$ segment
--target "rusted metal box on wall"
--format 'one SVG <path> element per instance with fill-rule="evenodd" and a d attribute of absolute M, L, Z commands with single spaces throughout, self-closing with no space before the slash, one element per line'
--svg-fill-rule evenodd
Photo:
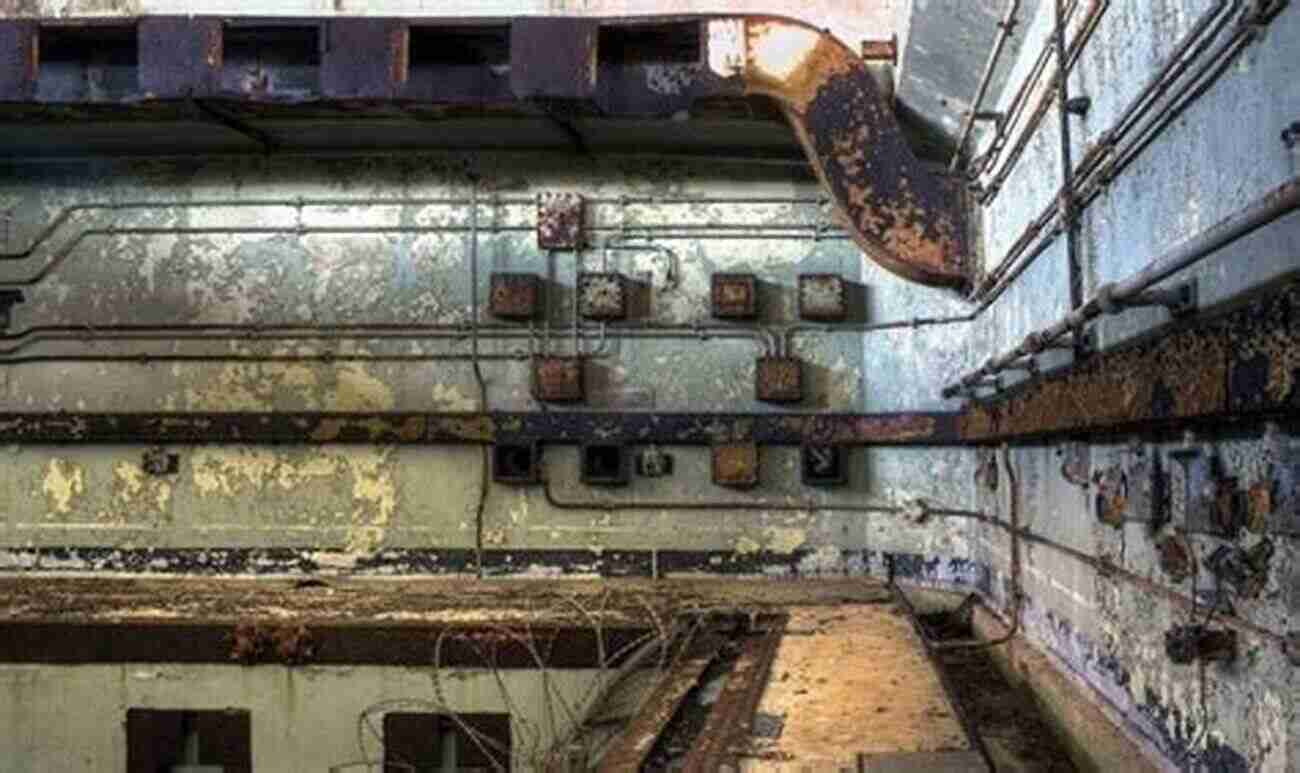
<path fill-rule="evenodd" d="M 586 245 L 583 238 L 584 200 L 580 194 L 568 192 L 562 193 L 550 192 L 539 194 L 537 202 L 537 235 L 538 247 L 542 250 L 575 250 Z"/>
<path fill-rule="evenodd" d="M 738 442 L 720 443 L 712 447 L 712 475 L 714 484 L 735 488 L 752 488 L 759 483 L 759 454 L 757 445 L 751 442 Z"/>
<path fill-rule="evenodd" d="M 755 388 L 756 398 L 761 401 L 777 403 L 795 403 L 802 401 L 802 366 L 799 358 L 783 357 L 762 357 L 756 361 Z"/>
<path fill-rule="evenodd" d="M 489 314 L 499 318 L 513 320 L 530 320 L 536 317 L 540 308 L 540 299 L 541 289 L 539 276 L 533 274 L 517 273 L 493 273 L 490 278 L 489 299 Z"/>
<path fill-rule="evenodd" d="M 711 278 L 711 303 L 713 316 L 724 319 L 754 319 L 758 313 L 757 280 L 753 274 L 714 274 Z"/>
<path fill-rule="evenodd" d="M 583 373 L 582 359 L 575 357 L 538 356 L 533 358 L 533 379 L 534 395 L 540 400 L 547 402 L 581 402 L 584 398 Z"/>

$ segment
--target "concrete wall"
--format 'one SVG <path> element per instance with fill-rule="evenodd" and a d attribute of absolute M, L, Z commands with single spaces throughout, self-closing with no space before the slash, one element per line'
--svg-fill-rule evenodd
<path fill-rule="evenodd" d="M 512 200 L 544 190 L 576 190 L 609 200 L 625 193 L 699 197 L 694 205 L 593 205 L 589 220 L 611 226 L 627 220 L 637 233 L 655 235 L 688 224 L 718 222 L 755 229 L 745 238 L 659 239 L 680 261 L 680 284 L 665 285 L 665 260 L 652 251 L 615 252 L 611 265 L 651 285 L 650 319 L 666 323 L 709 322 L 707 296 L 711 272 L 753 271 L 772 288 L 763 325 L 773 330 L 796 321 L 793 281 L 800 272 L 835 272 L 866 286 L 867 319 L 945 315 L 959 310 L 961 302 L 943 291 L 914 287 L 873 266 L 843 236 L 791 238 L 788 226 L 818 221 L 817 186 L 786 169 L 509 155 L 353 159 L 213 159 L 29 164 L 8 168 L 0 187 L 0 207 L 15 214 L 10 249 L 29 243 L 62 207 L 79 202 L 162 202 L 116 215 L 119 227 L 425 226 L 429 233 L 125 235 L 87 239 L 37 286 L 14 312 L 13 331 L 32 325 L 465 322 L 470 312 L 468 235 L 436 230 L 467 223 L 466 207 L 401 204 L 403 198 L 467 196 L 466 166 L 484 175 L 484 187 Z M 141 474 L 139 447 L 26 447 L 0 453 L 0 538 L 7 547 L 219 548 L 278 547 L 337 553 L 335 567 L 383 548 L 473 548 L 481 462 L 479 449 L 455 447 L 178 447 L 180 474 L 166 479 Z M 174 411 L 358 410 L 471 411 L 481 407 L 469 362 L 222 363 L 220 355 L 307 354 L 321 351 L 319 342 L 237 340 L 228 343 L 37 343 L 23 354 L 217 354 L 216 362 L 36 362 L 7 366 L 0 375 L 5 410 Z M 618 514 L 550 510 L 538 490 L 494 486 L 489 492 L 483 528 L 485 547 L 602 550 L 649 547 L 731 551 L 826 552 L 893 549 L 932 553 L 949 537 L 945 528 L 906 529 L 892 519 L 827 513 L 723 512 L 708 514 L 649 511 Z M 798 410 L 903 410 L 936 408 L 933 385 L 966 365 L 961 339 L 950 330 L 930 328 L 862 338 L 852 333 L 800 336 L 794 348 L 809 365 L 813 393 Z M 753 400 L 753 367 L 760 348 L 750 341 L 613 341 L 611 356 L 595 362 L 586 409 L 774 411 Z M 966 457 L 953 451 L 860 450 L 853 454 L 853 486 L 820 494 L 799 485 L 794 450 L 764 449 L 764 486 L 738 495 L 709 483 L 706 449 L 673 449 L 680 461 L 671 478 L 637 480 L 614 498 L 697 501 L 782 499 L 888 503 L 918 494 L 950 507 L 965 503 L 933 470 L 961 472 Z M 525 271 L 551 277 L 559 290 L 552 350 L 569 353 L 568 302 L 575 261 L 563 254 L 551 266 L 535 244 L 532 204 L 480 208 L 480 300 L 492 270 Z M 526 361 L 485 362 L 490 410 L 540 410 L 529 394 Z M 393 207 L 168 207 L 197 199 L 297 198 L 391 197 Z M 356 342 L 337 345 L 339 354 L 466 353 L 467 342 Z M 606 496 L 578 484 L 574 449 L 556 448 L 546 453 L 547 472 L 567 499 Z M 6 265 L 0 282 L 32 275 L 58 250 L 42 249 L 32 259 Z M 485 354 L 524 353 L 526 342 L 483 342 Z M 791 204 L 746 204 L 756 197 L 790 198 Z M 588 269 L 600 263 L 599 249 L 583 256 Z M 56 568 L 89 568 L 74 560 Z"/>
<path fill-rule="evenodd" d="M 316 771 L 381 758 L 381 746 L 362 718 L 364 712 L 381 734 L 384 714 L 389 711 L 439 713 L 429 669 L 368 667 L 193 666 L 120 665 L 57 667 L 7 665 L 0 668 L 4 699 L 0 700 L 0 748 L 6 772 L 19 773 L 126 770 L 126 716 L 128 709 L 204 710 L 239 709 L 250 711 L 253 770 L 270 773 Z M 570 726 L 564 707 L 579 705 L 598 673 L 589 671 L 549 671 L 549 697 L 539 671 L 504 671 L 501 684 L 487 671 L 443 671 L 440 681 L 445 705 L 464 713 L 511 713 L 512 750 L 516 771 L 537 769 L 527 755 L 566 734 Z M 359 765 L 342 769 L 358 773 L 383 770 L 381 765 Z M 546 720 L 548 702 L 557 720 L 554 728 Z"/>
<path fill-rule="evenodd" d="M 1166 767 L 1218 771 L 1292 771 L 1300 768 L 1297 746 L 1297 677 L 1275 645 L 1244 636 L 1241 659 L 1234 665 L 1206 667 L 1203 683 L 1196 667 L 1172 665 L 1164 654 L 1163 632 L 1190 619 L 1188 612 L 1043 547 L 1029 547 L 1025 555 L 1026 629 L 1031 639 L 1053 652 L 1059 665 L 1090 685 L 1132 734 L 1158 750 Z M 1277 139 L 1300 105 L 1299 9 L 1293 3 L 1196 103 L 1086 213 L 1081 228 L 1086 292 L 1131 274 L 1156 256 L 1297 174 L 1294 158 Z M 1104 131 L 1210 2 L 1204 1 L 1112 2 L 1070 80 L 1071 94 L 1091 96 L 1092 110 L 1072 125 L 1074 160 Z M 1022 490 L 1022 519 L 1036 532 L 1161 583 L 1171 582 L 1159 568 L 1152 535 L 1142 523 L 1113 528 L 1098 521 L 1093 504 L 1096 489 L 1086 492 L 1062 478 L 1060 448 L 1034 445 L 1011 452 Z M 1006 350 L 1069 309 L 1068 274 L 1063 240 L 1058 240 L 976 324 L 971 336 L 980 358 Z M 1053 107 L 998 199 L 984 211 L 985 255 L 990 266 L 1000 259 L 1028 222 L 1047 206 L 1061 182 L 1058 125 Z M 1300 265 L 1300 218 L 1293 216 L 1216 254 L 1186 274 L 1197 276 L 1202 304 L 1214 304 Z M 1235 599 L 1236 613 L 1275 632 L 1297 627 L 1300 551 L 1294 538 L 1275 538 L 1277 550 L 1269 583 L 1257 600 Z M 1206 438 L 1224 462 L 1224 474 L 1240 476 L 1243 488 L 1261 477 L 1266 456 L 1256 427 L 1240 440 Z M 998 105 L 1006 105 L 1052 27 L 1052 3 L 1045 3 L 1021 30 L 1026 37 Z M 1143 310 L 1109 318 L 1098 326 L 1100 344 L 1109 346 L 1168 319 L 1164 310 Z M 988 531 L 979 536 L 976 556 L 995 569 L 994 595 L 1004 599 L 1009 547 L 1004 534 Z M 1082 455 L 1093 473 L 1122 461 L 1127 449 L 1123 443 L 1088 445 Z M 1007 516 L 1006 477 L 997 494 L 981 493 L 981 502 Z M 1196 535 L 1191 538 L 1201 562 L 1223 541 Z M 1180 469 L 1167 461 L 1172 492 L 1183 490 Z M 1147 455 L 1166 454 L 1171 445 L 1146 443 Z M 1238 544 L 1248 548 L 1264 537 L 1248 532 Z M 1175 586 L 1191 594 L 1193 579 Z"/>

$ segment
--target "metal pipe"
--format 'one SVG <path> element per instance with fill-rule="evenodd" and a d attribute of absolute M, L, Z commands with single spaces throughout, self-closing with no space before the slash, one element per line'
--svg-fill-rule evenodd
<path fill-rule="evenodd" d="M 1062 0 L 1054 0 L 1056 57 L 1058 61 L 1057 90 L 1062 182 L 1062 192 L 1060 200 L 1062 224 L 1065 230 L 1067 251 L 1067 263 L 1071 309 L 1079 308 L 1083 301 L 1083 271 L 1079 253 L 1078 224 L 1075 211 L 1074 170 L 1072 158 L 1068 84 L 1070 69 L 1066 56 L 1065 29 L 1066 22 L 1062 9 Z M 1081 348 L 1075 356 L 1084 354 Z"/>
<path fill-rule="evenodd" d="M 581 294 L 580 283 L 583 271 L 583 256 L 582 249 L 577 249 L 574 254 L 574 275 L 571 308 L 572 342 L 573 357 L 578 357 L 582 354 L 580 344 L 580 298 Z"/>
<path fill-rule="evenodd" d="M 372 330 L 378 326 L 333 326 L 345 332 L 294 326 L 285 326 L 298 332 L 277 332 L 279 328 L 262 328 L 258 326 L 134 326 L 127 325 L 98 328 L 83 326 L 54 327 L 50 333 L 44 328 L 34 328 L 18 336 L 0 336 L 0 340 L 21 340 L 16 346 L 0 350 L 0 364 L 33 361 L 12 356 L 40 343 L 57 342 L 143 341 L 207 341 L 220 342 L 258 340 L 263 341 L 434 340 L 460 341 L 469 338 L 470 326 L 443 325 L 388 326 L 395 329 Z M 599 339 L 698 340 L 702 337 L 752 341 L 764 351 L 771 352 L 770 345 L 762 331 L 743 328 L 719 327 L 702 328 L 690 325 L 668 326 L 645 325 L 599 332 Z M 534 327 L 494 326 L 480 326 L 478 337 L 493 340 L 529 340 L 531 354 L 538 335 Z M 467 355 L 418 354 L 403 358 L 412 360 L 467 359 Z M 486 360 L 518 359 L 519 355 L 479 355 Z M 109 361 L 137 358 L 144 355 L 105 355 Z M 303 355 L 307 359 L 329 359 L 331 355 Z M 375 355 L 372 359 L 396 358 L 396 355 Z M 270 355 L 250 355 L 251 362 Z M 41 361 L 48 361 L 59 356 L 41 356 Z M 588 358 L 600 358 L 605 354 L 589 354 Z M 161 354 L 158 359 L 170 358 L 174 355 Z M 222 355 L 198 355 L 218 359 Z M 74 355 L 65 355 L 70 361 L 78 358 Z M 585 328 L 580 335 L 588 338 Z M 355 359 L 368 359 L 360 354 Z M 242 330 L 247 332 L 220 332 Z"/>
<path fill-rule="evenodd" d="M 406 198 L 370 197 L 345 198 L 329 197 L 292 197 L 288 198 L 214 198 L 177 201 L 137 200 L 132 201 L 76 204 L 63 207 L 41 231 L 27 248 L 14 252 L 0 252 L 0 261 L 18 261 L 30 257 L 37 248 L 77 213 L 106 211 L 213 208 L 281 207 L 300 210 L 305 207 L 404 206 L 444 206 L 463 207 L 471 203 L 467 197 L 414 197 Z M 586 203 L 593 206 L 632 203 L 667 205 L 719 204 L 751 205 L 758 204 L 785 205 L 820 205 L 822 197 L 754 197 L 658 196 L 630 196 L 619 198 L 589 198 Z M 508 206 L 536 206 L 536 200 L 529 197 L 497 197 L 496 204 Z M 807 224 L 795 223 L 788 227 L 807 228 Z M 773 224 L 760 224 L 752 227 L 760 227 Z M 532 227 L 519 227 L 530 231 Z"/>
<path fill-rule="evenodd" d="M 973 180 L 986 173 L 998 161 L 1013 131 L 1018 125 L 1036 85 L 1045 72 L 1053 51 L 1053 31 L 1044 42 L 1033 67 L 1023 82 L 1006 110 L 1004 119 L 999 123 L 987 150 L 979 159 L 978 168 L 968 172 L 968 179 Z M 1079 34 L 1069 47 L 1068 68 L 1072 68 L 1097 26 L 1102 15 L 1109 6 L 1109 0 L 1092 0 L 1090 7 Z M 1036 131 L 1049 104 L 1046 96 L 1038 102 L 1027 124 L 1021 131 L 1013 150 L 1019 148 L 1026 134 L 1031 135 Z M 1064 11 L 1065 24 L 1072 20 L 1081 0 L 1070 0 Z"/>
<path fill-rule="evenodd" d="M 1176 104 L 1152 115 L 1140 128 L 1136 139 L 1121 151 L 1115 152 L 1115 158 L 1105 163 L 1098 160 L 1089 181 L 1090 185 L 1086 200 L 1090 202 L 1109 186 L 1110 182 L 1137 160 L 1164 131 L 1199 99 L 1226 72 L 1237 55 L 1254 40 L 1258 32 L 1247 14 L 1243 14 L 1232 34 L 1207 57 L 1205 63 L 1191 76 L 1187 89 L 1176 98 Z"/>
<path fill-rule="evenodd" d="M 1034 347 L 1050 344 L 1102 315 L 1105 309 L 1122 309 L 1124 300 L 1140 294 L 1152 286 L 1197 263 L 1218 250 L 1300 208 L 1300 179 L 1294 178 L 1217 224 L 1178 246 L 1120 282 L 1104 286 L 1089 300 L 1053 324 L 1033 334 L 1017 347 L 995 358 L 943 390 L 944 397 L 956 396 L 962 388 L 986 376 L 994 375 L 1022 357 L 1036 353 Z"/>
<path fill-rule="evenodd" d="M 602 252 L 602 272 L 608 272 L 610 263 L 609 252 L 613 250 L 630 252 L 644 250 L 651 250 L 664 256 L 666 261 L 665 278 L 665 286 L 675 288 L 680 280 L 680 271 L 679 262 L 674 251 L 666 246 L 649 241 L 654 237 L 648 234 L 643 236 L 625 232 L 611 235 L 604 239 L 601 246 Z M 645 244 L 626 244 L 631 240 L 645 240 Z"/>
<path fill-rule="evenodd" d="M 900 329 L 909 329 L 969 322 L 974 321 L 976 314 L 970 314 L 947 317 L 925 318 L 914 318 L 875 323 L 815 325 L 800 324 L 787 327 L 781 332 L 784 342 L 785 351 L 792 351 L 795 337 L 808 333 L 825 334 L 846 332 L 863 333 Z"/>
<path fill-rule="evenodd" d="M 1009 559 L 1012 589 L 1012 601 L 1011 622 L 1009 628 L 1003 636 L 984 642 L 974 644 L 960 643 L 936 643 L 935 648 L 946 650 L 964 650 L 990 648 L 1000 646 L 1009 642 L 1017 636 L 1020 630 L 1023 613 L 1023 568 L 1020 544 L 1021 531 L 1020 508 L 1020 494 L 1018 488 L 1018 480 L 1010 459 L 1010 446 L 1004 443 L 1001 450 L 1003 463 L 1009 483 L 1008 498 L 1009 529 L 1011 540 L 1011 554 Z M 994 522 L 1001 523 L 998 519 L 992 518 Z"/>
<path fill-rule="evenodd" d="M 63 245 L 58 253 L 47 264 L 34 274 L 21 279 L 0 279 L 0 286 L 11 287 L 33 286 L 45 279 L 71 255 L 73 250 L 85 239 L 94 236 L 144 235 L 234 235 L 251 234 L 274 235 L 302 235 L 310 233 L 337 234 L 375 234 L 398 233 L 409 234 L 444 233 L 449 234 L 470 232 L 469 226 L 297 226 L 140 227 L 120 228 L 115 227 L 86 229 Z M 654 234 L 660 239 L 736 240 L 755 239 L 765 240 L 806 238 L 804 233 L 763 232 L 764 226 L 731 224 L 699 225 L 700 231 L 690 231 L 694 226 L 688 224 L 672 226 L 685 231 Z M 533 226 L 494 226 L 493 233 L 510 233 L 533 232 Z M 618 228 L 595 227 L 588 229 L 595 232 L 618 231 Z M 782 227 L 817 228 L 806 224 L 794 224 Z M 848 240 L 848 235 L 842 233 L 831 236 Z"/>
<path fill-rule="evenodd" d="M 610 512 L 641 510 L 672 510 L 693 511 L 748 510 L 792 512 L 818 511 L 898 514 L 905 512 L 905 508 L 893 505 L 850 504 L 809 502 L 793 503 L 764 503 L 760 501 L 715 501 L 709 502 L 687 501 L 604 501 L 600 500 L 574 501 L 562 500 L 556 496 L 548 476 L 542 478 L 542 489 L 548 505 L 560 510 L 596 510 Z M 977 512 L 952 509 L 926 507 L 923 511 L 926 516 L 984 519 L 985 515 Z"/>
<path fill-rule="evenodd" d="M 989 88 L 997 65 L 1000 60 L 1007 41 L 1013 32 L 1017 22 L 1016 16 L 1020 8 L 1021 0 L 1008 0 L 1008 6 L 1002 20 L 998 23 L 999 32 L 994 42 L 994 46 L 988 58 L 975 95 L 961 129 L 956 149 L 949 164 L 949 172 L 956 172 L 960 164 L 973 128 L 976 114 L 981 111 L 981 106 Z"/>
<path fill-rule="evenodd" d="M 1202 14 L 1158 72 L 1126 107 L 1120 117 L 1110 129 L 1102 133 L 1095 150 L 1085 155 L 1073 175 L 1082 182 L 1078 189 L 1083 189 L 1094 183 L 1097 174 L 1102 171 L 1102 160 L 1113 154 L 1118 144 L 1127 139 L 1134 121 L 1139 120 L 1149 112 L 1155 102 L 1208 46 L 1213 37 L 1202 40 L 1193 52 L 1192 47 L 1227 6 L 1229 0 L 1219 0 L 1217 5 Z M 980 312 L 999 297 L 1005 290 L 1050 244 L 1063 228 L 1059 223 L 1020 263 L 1014 263 L 1029 246 L 1034 238 L 1059 216 L 1058 202 L 1064 191 L 1064 186 L 1057 194 L 1056 199 L 1034 220 L 995 268 L 985 277 L 974 296 L 984 299 Z M 1095 198 L 1100 188 L 1089 194 L 1075 196 L 1076 215 L 1084 212 Z M 1103 176 L 1112 179 L 1120 171 L 1111 166 Z M 1239 6 L 1239 0 L 1235 0 L 1231 6 Z M 1223 54 L 1221 50 L 1211 61 Z M 1184 60 L 1190 51 L 1192 56 Z"/>

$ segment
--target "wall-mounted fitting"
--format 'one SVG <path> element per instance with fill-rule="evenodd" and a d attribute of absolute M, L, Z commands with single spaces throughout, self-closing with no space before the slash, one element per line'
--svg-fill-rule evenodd
<path fill-rule="evenodd" d="M 1163 306 L 1175 317 L 1182 317 L 1197 311 L 1197 286 L 1195 280 L 1188 280 L 1172 287 L 1148 290 L 1128 296 L 1118 297 L 1115 284 L 1106 284 L 1098 288 L 1095 297 L 1102 313 L 1106 315 L 1112 315 L 1133 308 L 1156 306 Z"/>
<path fill-rule="evenodd" d="M 1095 504 L 1098 519 L 1115 528 L 1121 527 L 1125 520 L 1129 495 L 1129 481 L 1122 465 L 1116 464 L 1094 473 L 1092 480 L 1096 487 Z"/>
<path fill-rule="evenodd" d="M 758 283 L 754 274 L 714 274 L 711 278 L 711 303 L 713 316 L 722 319 L 754 319 L 758 314 Z"/>
<path fill-rule="evenodd" d="M 539 249 L 565 251 L 582 249 L 585 245 L 583 233 L 584 213 L 585 206 L 583 197 L 579 194 L 570 192 L 562 193 L 548 192 L 537 195 L 537 239 Z"/>
<path fill-rule="evenodd" d="M 1125 473 L 1128 484 L 1128 493 L 1125 520 L 1148 523 L 1153 531 L 1163 525 L 1168 519 L 1167 495 L 1168 483 L 1159 454 L 1150 453 L 1138 443 L 1131 450 Z"/>
<path fill-rule="evenodd" d="M 22 291 L 18 289 L 0 289 L 0 329 L 7 330 L 11 323 L 11 313 L 14 306 L 25 301 L 25 297 Z"/>
<path fill-rule="evenodd" d="M 577 285 L 579 312 L 584 318 L 592 320 L 611 321 L 623 320 L 627 318 L 629 305 L 629 293 L 626 279 L 618 273 L 583 273 L 578 276 Z"/>
<path fill-rule="evenodd" d="M 803 274 L 798 277 L 798 306 L 800 319 L 829 322 L 842 322 L 847 316 L 847 299 L 845 282 L 840 276 L 833 274 Z"/>
<path fill-rule="evenodd" d="M 1175 626 L 1165 633 L 1166 654 L 1174 664 L 1186 665 L 1201 661 L 1233 662 L 1237 655 L 1237 636 L 1234 630 L 1212 630 L 1203 625 Z"/>
<path fill-rule="evenodd" d="M 674 465 L 674 458 L 656 447 L 650 447 L 640 452 L 636 457 L 636 471 L 639 476 L 652 478 L 665 477 L 672 474 Z"/>
<path fill-rule="evenodd" d="M 757 445 L 751 442 L 734 441 L 717 444 L 712 447 L 712 480 L 717 485 L 738 488 L 752 488 L 759 483 L 759 453 Z"/>
<path fill-rule="evenodd" d="M 1086 96 L 1078 96 L 1066 100 L 1065 105 L 1065 109 L 1067 113 L 1080 117 L 1086 116 L 1092 105 L 1091 98 Z"/>
<path fill-rule="evenodd" d="M 157 477 L 176 475 L 179 471 L 179 455 L 175 453 L 169 453 L 159 446 L 145 450 L 142 456 L 142 468 L 146 474 Z"/>
<path fill-rule="evenodd" d="M 847 450 L 838 446 L 804 445 L 800 451 L 801 478 L 804 485 L 816 487 L 831 487 L 844 485 L 848 480 Z"/>
<path fill-rule="evenodd" d="M 540 447 L 535 443 L 503 443 L 493 445 L 491 449 L 492 478 L 495 482 L 513 485 L 529 485 L 538 483 L 540 479 Z"/>
<path fill-rule="evenodd" d="M 584 398 L 584 371 L 582 358 L 576 357 L 537 356 L 532 359 L 533 393 L 537 399 L 546 402 L 581 402 Z"/>
<path fill-rule="evenodd" d="M 1080 488 L 1086 490 L 1090 487 L 1090 458 L 1087 446 L 1081 443 L 1067 443 L 1057 449 L 1057 456 L 1061 458 L 1060 473 L 1067 482 Z"/>
<path fill-rule="evenodd" d="M 1230 539 L 1235 536 L 1239 526 L 1239 510 L 1235 493 L 1236 479 L 1224 479 L 1219 475 L 1215 458 L 1195 448 L 1184 448 L 1169 452 L 1171 457 L 1182 467 L 1184 483 L 1183 512 L 1182 517 L 1184 529 L 1191 533 L 1208 534 Z"/>
<path fill-rule="evenodd" d="M 1191 545 L 1183 535 L 1177 534 L 1171 534 L 1158 541 L 1155 546 L 1157 551 L 1159 566 L 1172 583 L 1182 583 L 1193 574 L 1196 568 L 1196 557 Z"/>
<path fill-rule="evenodd" d="M 1266 477 L 1251 484 L 1246 493 L 1246 510 L 1244 522 L 1246 529 L 1254 533 L 1265 533 L 1269 527 L 1273 512 L 1273 494 L 1274 482 Z"/>
<path fill-rule="evenodd" d="M 978 456 L 974 475 L 975 483 L 992 493 L 998 491 L 999 481 L 999 468 L 995 450 L 991 448 L 982 448 L 977 451 Z"/>
<path fill-rule="evenodd" d="M 541 303 L 541 286 L 540 279 L 536 274 L 514 273 L 493 273 L 490 278 L 488 311 L 491 315 L 503 319 L 524 321 L 534 319 L 538 314 Z"/>
<path fill-rule="evenodd" d="M 864 61 L 885 62 L 897 65 L 898 47 L 897 35 L 892 35 L 890 39 L 882 40 L 862 40 L 861 45 L 860 56 Z"/>
<path fill-rule="evenodd" d="M 1281 132 L 1281 140 L 1288 149 L 1296 149 L 1300 144 L 1300 121 L 1295 121 Z"/>
<path fill-rule="evenodd" d="M 1206 566 L 1219 582 L 1233 587 L 1242 598 L 1257 599 L 1267 583 L 1271 561 L 1275 551 L 1273 543 L 1265 538 L 1247 551 L 1239 547 L 1224 545 L 1215 550 L 1206 560 Z"/>
<path fill-rule="evenodd" d="M 1245 526 L 1254 533 L 1278 531 L 1290 533 L 1300 532 L 1300 454 L 1294 450 L 1290 437 L 1282 433 L 1276 424 L 1270 423 L 1264 437 L 1265 451 L 1268 462 L 1267 472 L 1247 489 Z"/>
<path fill-rule="evenodd" d="M 629 483 L 629 458 L 625 448 L 620 444 L 584 444 L 580 450 L 580 478 L 583 483 L 593 486 L 621 486 Z"/>
<path fill-rule="evenodd" d="M 802 364 L 798 358 L 788 357 L 761 357 L 756 362 L 755 390 L 756 398 L 761 401 L 777 403 L 794 403 L 802 401 Z"/>

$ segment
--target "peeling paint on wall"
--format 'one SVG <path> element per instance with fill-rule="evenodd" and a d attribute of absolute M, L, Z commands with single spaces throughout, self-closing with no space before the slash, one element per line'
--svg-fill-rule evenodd
<path fill-rule="evenodd" d="M 75 502 L 85 491 L 83 468 L 64 459 L 54 458 L 46 464 L 41 490 L 45 494 L 48 511 L 51 517 L 55 514 L 66 514 L 71 512 Z"/>

